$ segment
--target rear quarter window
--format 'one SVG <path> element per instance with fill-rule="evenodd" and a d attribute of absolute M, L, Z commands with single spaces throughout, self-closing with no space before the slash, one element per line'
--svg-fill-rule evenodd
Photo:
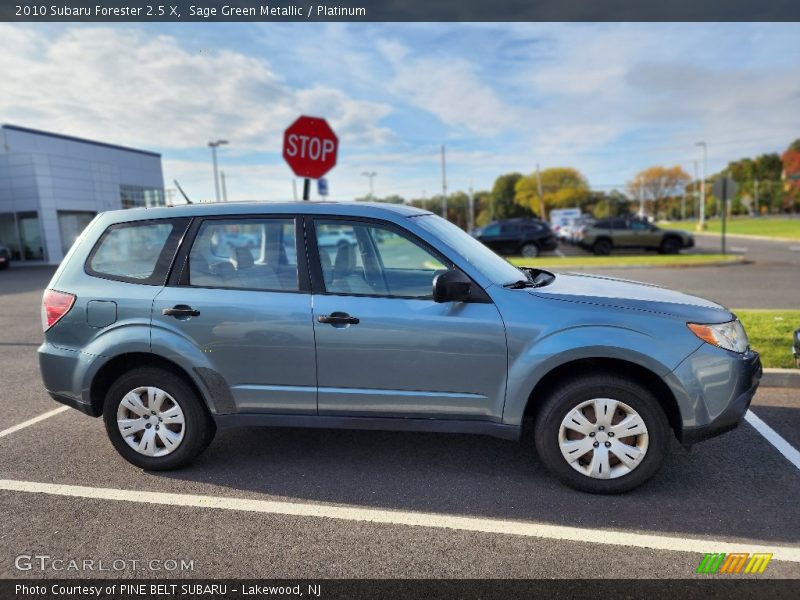
<path fill-rule="evenodd" d="M 103 278 L 136 283 L 163 285 L 164 284 L 178 244 L 188 224 L 189 219 L 163 219 L 159 220 L 130 222 L 111 225 L 105 230 L 93 249 L 86 263 L 86 271 L 91 275 Z"/>

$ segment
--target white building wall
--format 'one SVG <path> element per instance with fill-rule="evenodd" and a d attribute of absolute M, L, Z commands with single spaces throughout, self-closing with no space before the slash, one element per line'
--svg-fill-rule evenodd
<path fill-rule="evenodd" d="M 11 126 L 3 126 L 0 130 L 0 214 L 37 211 L 46 261 L 55 264 L 63 258 L 62 245 L 57 211 L 82 211 L 95 213 L 122 208 L 120 192 L 120 185 L 159 189 L 163 198 L 163 178 L 160 155 L 83 140 L 69 139 L 43 132 L 22 131 Z"/>

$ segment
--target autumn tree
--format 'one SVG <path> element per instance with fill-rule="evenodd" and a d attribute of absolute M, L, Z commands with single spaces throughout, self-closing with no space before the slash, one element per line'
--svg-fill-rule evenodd
<path fill-rule="evenodd" d="M 783 174 L 785 181 L 784 187 L 785 197 L 783 208 L 795 210 L 800 206 L 800 139 L 794 141 L 784 153 L 781 158 L 783 165 Z"/>
<path fill-rule="evenodd" d="M 546 213 L 555 208 L 562 208 L 583 207 L 589 197 L 589 188 L 587 180 L 578 170 L 567 167 L 553 167 L 540 172 L 542 194 Z M 536 171 L 530 175 L 522 177 L 516 182 L 514 200 L 517 204 L 534 212 L 538 212 L 540 204 L 539 185 Z"/>
<path fill-rule="evenodd" d="M 645 169 L 636 174 L 634 178 L 628 182 L 627 188 L 630 196 L 641 201 L 644 197 L 645 204 L 650 203 L 652 207 L 652 215 L 657 218 L 659 214 L 660 205 L 665 199 L 679 196 L 684 193 L 684 188 L 692 179 L 679 165 L 671 167 L 653 166 Z"/>

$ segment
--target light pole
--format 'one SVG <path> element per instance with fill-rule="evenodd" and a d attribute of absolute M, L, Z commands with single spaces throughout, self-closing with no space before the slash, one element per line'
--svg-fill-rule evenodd
<path fill-rule="evenodd" d="M 441 161 L 442 183 L 443 200 L 442 203 L 442 217 L 447 219 L 448 200 L 447 195 L 446 161 L 445 151 L 445 147 L 443 144 L 441 147 Z"/>
<path fill-rule="evenodd" d="M 226 140 L 221 140 L 211 141 L 207 144 L 211 149 L 212 153 L 212 157 L 214 176 L 216 202 L 220 203 L 220 188 L 218 168 L 217 157 L 217 147 L 230 143 Z"/>
<path fill-rule="evenodd" d="M 369 200 L 373 200 L 374 191 L 373 182 L 374 177 L 378 174 L 374 171 L 369 172 L 362 172 L 361 175 L 367 177 L 369 180 Z"/>
<path fill-rule="evenodd" d="M 705 192 L 706 190 L 705 185 L 707 173 L 707 145 L 705 141 L 701 141 L 695 145 L 703 148 L 703 169 L 701 183 L 701 193 L 699 217 L 697 228 L 700 232 L 705 229 Z"/>

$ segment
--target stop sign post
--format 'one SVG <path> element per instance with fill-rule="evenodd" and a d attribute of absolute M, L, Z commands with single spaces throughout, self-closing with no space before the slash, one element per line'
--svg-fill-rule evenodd
<path fill-rule="evenodd" d="M 283 157 L 297 176 L 304 177 L 303 200 L 309 200 L 310 188 L 310 179 L 319 179 L 336 165 L 338 146 L 338 138 L 325 120 L 317 117 L 301 116 L 287 128 L 284 134 Z"/>

